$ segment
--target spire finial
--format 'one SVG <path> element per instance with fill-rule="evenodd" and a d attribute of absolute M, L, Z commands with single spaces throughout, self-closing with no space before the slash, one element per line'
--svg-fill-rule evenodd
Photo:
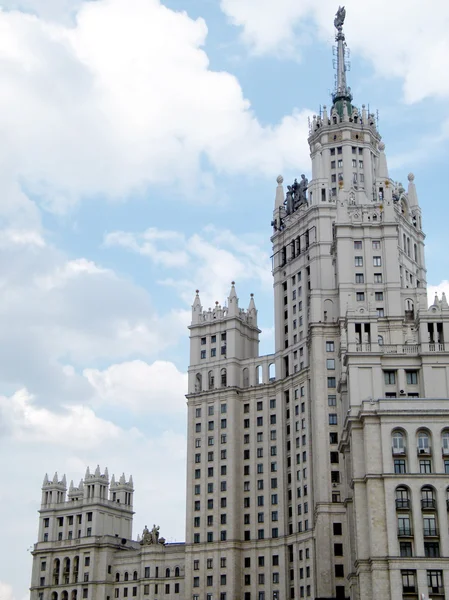
<path fill-rule="evenodd" d="M 350 89 L 347 85 L 346 76 L 347 65 L 346 61 L 347 57 L 347 49 L 345 40 L 345 36 L 343 32 L 343 26 L 346 15 L 345 6 L 339 7 L 334 20 L 334 25 L 337 30 L 336 38 L 337 46 L 337 60 L 336 64 L 337 74 L 336 89 L 333 95 L 332 95 L 334 106 L 340 101 L 352 102 L 352 95 Z M 349 115 L 352 110 L 348 110 Z"/>

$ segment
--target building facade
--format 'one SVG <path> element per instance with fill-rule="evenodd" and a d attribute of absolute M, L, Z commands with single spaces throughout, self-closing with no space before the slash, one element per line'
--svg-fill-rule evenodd
<path fill-rule="evenodd" d="M 345 11 L 339 8 L 336 18 L 337 82 L 332 104 L 311 121 L 309 134 L 312 174 L 310 182 L 303 176 L 284 191 L 283 178 L 278 176 L 272 227 L 275 322 L 275 352 L 259 357 L 259 333 L 254 297 L 242 310 L 233 283 L 226 304 L 204 311 L 198 291 L 192 307 L 188 393 L 186 545 L 131 542 L 132 482 L 121 480 L 107 491 L 107 475 L 86 476 L 82 488 L 71 488 L 65 501 L 65 481 L 44 482 L 39 535 L 34 554 L 32 599 L 64 600 L 70 588 L 55 576 L 55 560 L 71 569 L 89 554 L 96 567 L 76 589 L 79 598 L 185 598 L 189 600 L 284 600 L 300 598 L 365 600 L 449 597 L 449 347 L 449 306 L 444 295 L 428 308 L 422 220 L 413 174 L 408 175 L 408 189 L 390 179 L 385 152 L 373 113 L 356 107 L 346 80 L 346 45 L 343 30 Z M 78 540 L 68 538 L 68 518 L 81 518 Z M 138 583 L 124 585 L 124 570 Z M 46 566 L 45 585 L 41 587 L 42 561 Z"/>

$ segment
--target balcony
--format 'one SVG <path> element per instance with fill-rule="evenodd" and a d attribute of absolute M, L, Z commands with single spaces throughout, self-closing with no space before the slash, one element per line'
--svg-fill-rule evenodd
<path fill-rule="evenodd" d="M 409 537 L 413 537 L 413 532 L 411 527 L 399 527 L 398 530 L 398 537 L 402 538 Z"/>
<path fill-rule="evenodd" d="M 435 527 L 428 527 L 423 529 L 423 533 L 424 537 L 439 537 L 439 530 Z"/>
<path fill-rule="evenodd" d="M 432 452 L 432 450 L 430 446 L 426 447 L 417 447 L 417 454 L 420 456 L 431 456 Z"/>
<path fill-rule="evenodd" d="M 444 595 L 444 587 L 429 587 L 428 589 L 429 595 Z"/>
<path fill-rule="evenodd" d="M 423 510 L 430 509 L 436 509 L 436 500 L 434 499 L 429 499 L 431 498 L 427 499 L 421 499 L 421 507 Z"/>
<path fill-rule="evenodd" d="M 406 509 L 410 509 L 410 499 L 396 499 L 396 508 L 397 510 Z"/>
<path fill-rule="evenodd" d="M 405 456 L 406 454 L 406 450 L 405 446 L 400 448 L 392 446 L 392 454 L 395 456 L 400 455 Z"/>
<path fill-rule="evenodd" d="M 402 354 L 415 355 L 419 353 L 419 345 L 415 344 L 401 344 L 397 345 L 383 345 L 379 346 L 380 350 L 383 354 Z"/>
<path fill-rule="evenodd" d="M 430 343 L 429 342 L 428 347 L 429 352 L 445 352 L 445 344 L 441 343 Z"/>

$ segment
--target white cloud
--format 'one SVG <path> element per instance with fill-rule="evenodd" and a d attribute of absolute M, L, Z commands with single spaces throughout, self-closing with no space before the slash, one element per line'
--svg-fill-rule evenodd
<path fill-rule="evenodd" d="M 449 71 L 449 4 L 444 0 L 436 0 L 428 10 L 419 2 L 376 0 L 347 0 L 345 4 L 347 11 L 345 30 L 348 43 L 352 50 L 371 60 L 377 73 L 386 77 L 397 77 L 403 79 L 404 98 L 408 102 L 417 102 L 429 96 L 444 97 L 449 96 L 449 79 L 441 75 Z M 318 3 L 313 0 L 279 0 L 275 3 L 270 0 L 221 0 L 221 8 L 235 25 L 242 27 L 242 38 L 256 54 L 297 55 L 303 45 L 310 42 L 316 28 L 323 39 L 329 40 L 333 34 L 333 17 L 337 5 L 331 0 L 324 0 Z"/>
<path fill-rule="evenodd" d="M 0 600 L 15 600 L 15 599 L 12 586 L 6 583 L 0 581 Z"/>
<path fill-rule="evenodd" d="M 219 230 L 212 226 L 207 226 L 198 234 L 194 234 L 189 237 L 172 231 L 157 230 L 153 228 L 142 233 L 124 232 L 112 232 L 106 235 L 104 241 L 105 246 L 119 246 L 146 256 L 156 264 L 161 264 L 160 254 L 165 257 L 164 265 L 183 271 L 181 276 L 164 278 L 161 283 L 174 288 L 186 303 L 190 305 L 193 299 L 195 289 L 205 290 L 201 297 L 206 309 L 217 301 L 222 304 L 229 293 L 231 281 L 242 282 L 253 282 L 258 288 L 271 289 L 272 283 L 268 253 L 261 246 L 261 241 L 254 236 L 235 235 L 230 230 Z M 173 250 L 167 250 L 165 243 L 168 239 Z M 188 279 L 183 275 L 186 271 L 192 274 Z M 149 237 L 151 241 L 151 252 L 149 248 Z"/>
<path fill-rule="evenodd" d="M 209 195 L 211 187 L 210 173 L 202 173 L 201 161 L 204 156 L 215 171 L 229 173 L 248 172 L 274 176 L 279 172 L 308 162 L 307 133 L 307 112 L 298 112 L 286 117 L 276 126 L 262 126 L 257 119 L 236 78 L 229 73 L 211 71 L 204 47 L 208 29 L 202 19 L 192 20 L 187 14 L 168 9 L 157 0 L 99 0 L 80 4 L 74 27 L 19 12 L 0 12 L 0 58 L 4 74 L 0 81 L 0 124 L 4 142 L 0 151 L 0 181 L 18 201 L 21 192 L 16 182 L 48 209 L 57 212 L 65 211 L 81 197 L 99 194 L 117 198 L 142 193 L 153 183 L 169 182 L 173 191 L 196 198 L 199 186 Z M 25 195 L 21 200 L 23 213 L 33 212 Z M 8 210 L 19 210 L 19 202 L 10 203 L 6 198 Z"/>
<path fill-rule="evenodd" d="M 168 308 L 162 316 L 155 310 L 148 291 L 116 275 L 113 271 L 84 258 L 70 260 L 44 241 L 37 232 L 0 232 L 0 245 L 2 249 L 2 260 L 0 264 L 0 290 L 2 297 L 0 312 L 0 381 L 14 389 L 26 387 L 41 400 L 50 403 L 59 403 L 62 397 L 70 405 L 80 397 L 87 399 L 94 393 L 92 387 L 77 369 L 96 365 L 100 361 L 116 362 L 138 357 L 153 358 L 184 335 L 190 318 L 190 310 Z"/>
<path fill-rule="evenodd" d="M 150 365 L 138 360 L 124 363 L 111 365 L 105 370 L 93 369 L 85 369 L 83 373 L 93 387 L 95 388 L 98 400 L 108 406 L 119 406 L 137 412 L 145 412 L 159 414 L 179 414 L 185 407 L 185 395 L 187 391 L 187 374 L 179 371 L 172 362 L 157 361 Z"/>
<path fill-rule="evenodd" d="M 113 441 L 118 442 L 124 434 L 122 430 L 111 422 L 98 418 L 91 408 L 83 406 L 62 406 L 59 413 L 35 405 L 33 397 L 25 388 L 18 391 L 11 397 L 0 396 L 0 413 L 2 417 L 2 423 L 3 435 L 7 434 L 16 441 L 31 443 L 36 442 L 54 445 L 59 448 L 66 447 L 78 449 L 82 448 L 87 449 L 100 446 L 106 441 Z M 135 437 L 139 435 L 136 429 L 126 434 Z"/>

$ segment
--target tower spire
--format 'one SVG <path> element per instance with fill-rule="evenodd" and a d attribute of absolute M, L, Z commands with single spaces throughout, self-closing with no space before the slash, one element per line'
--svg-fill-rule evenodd
<path fill-rule="evenodd" d="M 337 111 L 342 113 L 343 109 L 343 104 L 346 103 L 349 115 L 351 113 L 350 104 L 352 100 L 352 96 L 350 88 L 347 85 L 346 74 L 347 68 L 347 48 L 343 31 L 343 26 L 346 14 L 345 7 L 339 7 L 334 20 L 334 25 L 337 30 L 336 38 L 337 46 L 337 57 L 336 66 L 337 72 L 336 89 L 332 96 L 334 106 L 336 107 Z"/>

